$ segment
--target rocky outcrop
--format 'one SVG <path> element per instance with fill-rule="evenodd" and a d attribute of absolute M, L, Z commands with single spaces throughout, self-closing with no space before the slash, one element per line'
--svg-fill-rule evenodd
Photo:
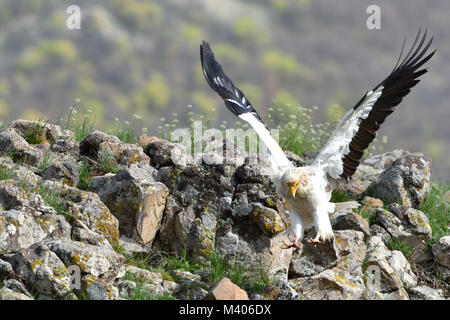
<path fill-rule="evenodd" d="M 103 203 L 107 205 L 109 209 L 119 221 L 121 231 L 145 244 L 151 245 L 159 228 L 162 219 L 167 197 L 169 193 L 168 189 L 164 184 L 154 181 L 151 175 L 142 175 L 138 168 L 120 170 L 116 175 L 111 174 L 92 179 L 91 186 L 92 190 L 96 191 Z"/>
<path fill-rule="evenodd" d="M 383 199 L 388 203 L 398 203 L 414 208 L 421 204 L 428 193 L 431 173 L 431 157 L 422 153 L 414 153 L 400 158 L 394 161 L 367 189 L 367 193 L 377 198 Z"/>
<path fill-rule="evenodd" d="M 434 255 L 434 257 L 437 263 L 438 263 L 443 267 L 447 269 L 450 269 L 450 236 L 444 236 L 436 243 L 432 246 L 432 251 Z"/>
<path fill-rule="evenodd" d="M 217 141 L 215 150 L 191 157 L 182 145 L 151 137 L 141 137 L 139 145 L 123 143 L 118 138 L 96 130 L 78 142 L 74 140 L 74 134 L 55 125 L 31 121 L 17 121 L 0 131 L 0 230 L 0 299 L 86 299 L 99 300 L 167 298 L 190 299 L 445 299 L 448 294 L 445 288 L 433 290 L 418 267 L 439 273 L 444 282 L 450 279 L 449 244 L 447 235 L 431 246 L 432 230 L 427 216 L 417 208 L 427 194 L 429 186 L 431 159 L 423 154 L 413 154 L 400 150 L 367 158 L 358 169 L 353 180 L 339 191 L 361 201 L 361 211 L 341 210 L 331 216 L 335 239 L 316 246 L 303 240 L 302 250 L 282 249 L 282 243 L 291 237 L 289 213 L 265 171 L 270 162 L 266 157 L 246 154 L 227 140 Z M 240 287 L 231 282 L 232 276 L 223 274 L 223 279 L 216 283 L 210 280 L 222 263 L 228 269 L 241 272 L 241 280 L 259 274 L 268 282 L 254 293 L 249 285 Z M 311 163 L 315 153 L 300 156 L 286 152 L 289 159 L 299 166 Z M 306 230 L 305 238 L 315 235 L 313 230 Z M 83 171 L 88 168 L 88 183 Z"/>

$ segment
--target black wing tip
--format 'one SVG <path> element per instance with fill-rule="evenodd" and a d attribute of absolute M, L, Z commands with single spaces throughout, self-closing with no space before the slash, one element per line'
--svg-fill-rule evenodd
<path fill-rule="evenodd" d="M 210 51 L 210 47 L 209 43 L 204 40 L 202 40 L 202 44 L 201 42 L 200 47 L 201 51 L 206 51 L 206 50 Z"/>
<path fill-rule="evenodd" d="M 413 43 L 408 53 L 398 67 L 396 66 L 395 70 L 403 68 L 414 68 L 415 65 L 421 63 L 421 59 L 423 60 L 429 57 L 422 59 L 422 58 L 428 50 L 432 43 L 434 39 L 434 35 L 431 35 L 431 38 L 425 43 L 428 33 L 428 29 L 425 29 L 421 38 L 420 38 L 422 31 L 422 27 L 419 27 L 417 34 Z M 432 53 L 436 52 L 436 48 Z M 403 52 L 403 47 L 402 50 Z"/>
<path fill-rule="evenodd" d="M 421 39 L 422 28 L 420 27 L 413 44 L 404 58 L 402 56 L 405 48 L 406 38 L 403 43 L 401 52 L 396 64 L 390 75 L 373 90 L 374 92 L 381 85 L 385 85 L 389 87 L 386 94 L 383 92 L 382 99 L 377 100 L 372 110 L 367 118 L 363 121 L 365 125 L 360 125 L 358 132 L 353 138 L 350 144 L 350 153 L 343 157 L 344 172 L 340 176 L 341 179 L 349 181 L 356 170 L 359 164 L 362 154 L 352 149 L 353 144 L 357 145 L 361 143 L 364 151 L 375 136 L 376 132 L 387 116 L 393 112 L 392 107 L 396 107 L 410 91 L 410 89 L 420 82 L 419 77 L 427 72 L 428 68 L 417 70 L 422 66 L 436 53 L 437 48 L 429 52 L 429 48 L 434 40 L 434 35 L 426 42 L 428 31 L 426 28 Z M 358 107 L 367 94 L 354 107 Z M 358 159 L 356 164 L 352 156 Z M 360 141 L 363 137 L 368 141 Z"/>

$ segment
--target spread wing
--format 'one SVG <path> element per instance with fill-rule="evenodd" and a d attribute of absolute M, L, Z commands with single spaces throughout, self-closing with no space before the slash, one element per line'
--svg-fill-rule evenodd
<path fill-rule="evenodd" d="M 234 86 L 233 82 L 225 75 L 220 64 L 216 61 L 213 53 L 208 43 L 204 41 L 200 46 L 200 52 L 202 68 L 205 78 L 211 88 L 219 94 L 224 101 L 226 107 L 234 114 L 251 125 L 267 149 L 267 154 L 271 160 L 273 169 L 279 171 L 284 167 L 294 167 L 287 158 L 283 151 L 264 124 L 263 121 L 248 99 L 244 95 L 242 91 Z"/>
<path fill-rule="evenodd" d="M 399 60 L 390 75 L 372 90 L 366 93 L 363 97 L 352 109 L 347 112 L 315 160 L 312 165 L 321 167 L 324 172 L 330 177 L 337 180 L 346 181 L 352 177 L 365 150 L 374 139 L 377 131 L 386 118 L 419 81 L 417 78 L 426 73 L 427 69 L 417 70 L 433 56 L 436 50 L 425 56 L 432 42 L 432 38 L 425 44 L 427 32 L 424 33 L 420 41 L 418 41 L 421 33 L 420 29 L 411 48 L 400 64 L 405 43 L 403 45 Z"/>

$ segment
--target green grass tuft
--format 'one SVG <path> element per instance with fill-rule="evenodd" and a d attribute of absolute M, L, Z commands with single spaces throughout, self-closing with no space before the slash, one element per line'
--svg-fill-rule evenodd
<path fill-rule="evenodd" d="M 5 180 L 12 179 L 14 176 L 12 170 L 9 169 L 4 163 L 0 164 L 0 180 Z"/>
<path fill-rule="evenodd" d="M 169 292 L 165 292 L 161 294 L 156 295 L 149 292 L 142 283 L 137 283 L 135 289 L 130 292 L 129 296 L 129 300 L 175 300 L 175 299 Z"/>
<path fill-rule="evenodd" d="M 98 156 L 100 165 L 102 169 L 105 173 L 117 173 L 118 169 L 118 164 L 114 156 L 113 152 L 107 149 L 100 152 L 99 152 Z"/>
<path fill-rule="evenodd" d="M 90 168 L 86 161 L 82 161 L 81 165 L 79 166 L 78 171 L 79 179 L 76 187 L 79 189 L 84 190 L 88 190 L 90 186 L 90 179 L 91 177 L 90 172 Z"/>
<path fill-rule="evenodd" d="M 183 251 L 182 257 L 173 256 L 167 253 L 163 252 L 158 252 L 156 251 L 149 254 L 137 253 L 125 255 L 125 263 L 135 266 L 142 269 L 146 269 L 152 272 L 157 272 L 161 274 L 164 280 L 172 281 L 174 280 L 169 272 L 172 270 L 181 270 L 191 272 L 201 269 L 201 266 L 190 261 L 190 260 L 185 251 Z"/>
<path fill-rule="evenodd" d="M 210 257 L 210 265 L 208 271 L 209 281 L 213 283 L 218 281 L 224 277 L 228 277 L 232 282 L 249 293 L 259 293 L 263 291 L 266 286 L 270 283 L 270 278 L 266 269 L 262 267 L 259 267 L 253 270 L 246 268 L 244 264 L 240 264 L 234 261 L 227 260 L 215 251 Z"/>
<path fill-rule="evenodd" d="M 354 197 L 353 197 L 347 193 L 339 190 L 333 190 L 332 193 L 331 197 L 330 202 L 336 203 L 343 202 L 351 201 L 355 200 Z"/>
<path fill-rule="evenodd" d="M 39 165 L 39 169 L 42 170 L 53 164 L 55 162 L 55 158 L 52 156 L 51 152 L 46 151 L 44 154 L 42 161 L 43 162 Z"/>
<path fill-rule="evenodd" d="M 404 256 L 408 259 L 411 257 L 414 251 L 414 249 L 405 242 L 406 241 L 395 239 L 389 239 L 387 246 L 390 250 L 397 250 L 403 253 Z"/>
<path fill-rule="evenodd" d="M 88 109 L 86 113 L 82 116 L 79 115 L 77 109 L 78 105 L 76 102 L 70 109 L 69 114 L 68 114 L 64 124 L 61 124 L 61 127 L 66 130 L 70 130 L 74 133 L 74 137 L 76 141 L 80 141 L 91 132 L 94 130 L 95 116 L 92 120 L 91 110 Z"/>
<path fill-rule="evenodd" d="M 42 121 L 38 119 L 36 124 L 30 126 L 24 134 L 23 137 L 29 144 L 41 144 L 43 143 L 42 138 L 42 131 L 48 122 L 49 121 L 42 122 Z"/>
<path fill-rule="evenodd" d="M 112 130 L 109 131 L 110 134 L 115 136 L 120 139 L 123 143 L 127 143 L 132 144 L 136 143 L 136 138 L 134 130 L 129 124 L 127 121 L 124 125 L 119 124 L 117 120 Z"/>
<path fill-rule="evenodd" d="M 61 190 L 60 190 L 56 188 L 51 188 L 47 186 L 40 184 L 38 187 L 38 191 L 43 200 L 45 205 L 52 207 L 56 210 L 57 214 L 59 214 L 63 215 L 68 218 L 72 219 L 76 219 L 76 217 L 72 214 L 68 212 L 64 209 L 64 204 L 65 200 L 61 195 Z"/>
<path fill-rule="evenodd" d="M 421 211 L 426 215 L 429 220 L 432 230 L 432 242 L 435 243 L 442 237 L 450 234 L 450 206 L 449 202 L 446 198 L 446 194 L 450 189 L 450 184 L 440 184 L 432 180 L 429 193 L 426 197 L 423 202 L 417 209 Z"/>

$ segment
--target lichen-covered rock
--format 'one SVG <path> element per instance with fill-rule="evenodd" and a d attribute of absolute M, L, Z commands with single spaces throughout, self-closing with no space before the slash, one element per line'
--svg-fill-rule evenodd
<path fill-rule="evenodd" d="M 367 236 L 370 234 L 370 228 L 368 222 L 362 217 L 358 214 L 354 213 L 351 209 L 349 210 L 341 210 L 333 214 L 331 218 L 331 222 L 333 230 L 348 230 L 346 229 L 361 231 Z"/>
<path fill-rule="evenodd" d="M 431 240 L 432 235 L 432 231 L 429 220 L 425 214 L 419 210 L 413 208 L 409 208 L 405 206 L 400 206 L 397 204 L 392 204 L 389 208 L 396 216 L 401 218 L 405 230 L 425 240 Z"/>
<path fill-rule="evenodd" d="M 435 289 L 425 286 L 418 286 L 411 289 L 410 290 L 411 300 L 445 300 L 444 290 L 440 289 Z"/>
<path fill-rule="evenodd" d="M 136 282 L 129 280 L 120 280 L 115 283 L 115 285 L 117 288 L 119 292 L 119 296 L 123 298 L 128 299 L 130 296 L 130 292 L 135 291 L 137 286 Z"/>
<path fill-rule="evenodd" d="M 164 140 L 155 140 L 148 143 L 145 148 L 145 153 L 150 157 L 151 165 L 158 169 L 165 166 L 173 166 L 175 165 L 183 167 L 192 162 L 192 158 L 188 155 L 186 149 L 182 144 L 176 143 L 172 143 L 168 141 Z"/>
<path fill-rule="evenodd" d="M 111 243 L 101 234 L 93 231 L 86 226 L 80 219 L 76 219 L 73 224 L 72 228 L 71 239 L 77 241 L 89 244 L 96 246 L 105 247 L 106 249 L 113 250 Z"/>
<path fill-rule="evenodd" d="M 389 203 L 399 203 L 414 208 L 421 204 L 428 193 L 430 187 L 431 165 L 431 157 L 422 153 L 414 153 L 400 158 L 394 161 L 369 187 L 366 192 L 370 195 L 378 198 L 383 199 Z"/>
<path fill-rule="evenodd" d="M 430 287 L 426 286 L 417 286 L 415 287 L 410 289 L 410 292 L 411 300 L 445 300 L 444 290 L 440 289 L 434 289 Z"/>
<path fill-rule="evenodd" d="M 246 264 L 251 267 L 262 265 L 268 268 L 269 273 L 281 272 L 287 274 L 290 259 L 293 251 L 281 249 L 282 243 L 286 240 L 290 223 L 289 215 L 281 198 L 277 196 L 274 186 L 266 172 L 269 163 L 267 157 L 251 155 L 245 159 L 244 164 L 236 168 L 234 177 L 236 185 L 229 210 L 232 216 L 222 220 L 216 236 L 216 247 L 219 253 L 224 256 Z"/>
<path fill-rule="evenodd" d="M 3 210 L 18 209 L 22 207 L 30 207 L 39 208 L 44 206 L 44 202 L 40 195 L 34 192 L 28 192 L 23 189 L 17 181 L 13 180 L 2 180 L 0 183 L 0 206 Z"/>
<path fill-rule="evenodd" d="M 91 274 L 92 275 L 103 280 L 108 280 L 115 279 L 120 269 L 124 262 L 124 258 L 123 256 L 108 248 L 96 246 L 80 242 L 68 240 L 53 240 L 45 242 L 50 250 L 56 254 L 66 266 L 77 265 L 82 272 Z"/>
<path fill-rule="evenodd" d="M 70 286 L 70 275 L 66 267 L 56 254 L 49 249 L 48 246 L 42 243 L 36 243 L 29 247 L 14 253 L 3 255 L 3 259 L 10 263 L 16 273 L 38 292 L 42 294 L 58 298 L 68 298 L 73 296 Z"/>
<path fill-rule="evenodd" d="M 11 264 L 6 261 L 0 259 L 0 278 L 5 279 L 14 277 L 14 271 L 12 268 Z"/>
<path fill-rule="evenodd" d="M 28 193 L 20 187 L 16 181 L 12 180 L 0 181 L 0 208 L 4 210 L 0 212 L 0 253 L 5 253 L 14 252 L 27 247 L 46 238 L 70 238 L 70 226 L 66 221 L 63 216 L 57 214 L 55 210 L 51 207 L 45 206 L 40 195 L 32 192 Z"/>
<path fill-rule="evenodd" d="M 101 144 L 107 142 L 117 144 L 121 143 L 120 139 L 114 136 L 109 135 L 98 130 L 95 130 L 87 135 L 80 141 L 79 146 L 79 151 L 80 155 L 88 156 L 97 159 Z"/>
<path fill-rule="evenodd" d="M 115 142 L 106 141 L 99 144 L 98 153 L 105 152 L 111 154 L 117 164 L 119 169 L 124 169 L 134 165 L 140 168 L 150 169 L 150 159 L 143 151 L 142 147 L 134 144 L 119 143 Z"/>
<path fill-rule="evenodd" d="M 129 255 L 135 253 L 149 253 L 151 252 L 151 248 L 147 246 L 143 245 L 136 241 L 124 235 L 120 235 L 119 240 L 119 246 L 123 251 L 124 253 Z"/>
<path fill-rule="evenodd" d="M 41 175 L 42 179 L 47 180 L 51 180 L 60 181 L 69 186 L 73 187 L 77 185 L 79 177 L 78 174 L 78 166 L 74 162 L 68 161 L 64 161 L 66 162 L 61 162 L 52 164 L 48 166 L 42 170 Z"/>
<path fill-rule="evenodd" d="M 286 223 L 278 213 L 276 210 L 264 206 L 259 203 L 253 203 L 253 209 L 251 213 L 251 218 L 254 222 L 258 224 L 261 229 L 266 235 L 271 236 L 282 231 L 286 229 L 287 225 Z"/>
<path fill-rule="evenodd" d="M 13 129 L 23 137 L 32 136 L 37 144 L 50 145 L 54 143 L 63 133 L 60 126 L 46 122 L 19 119 L 12 122 L 7 128 Z"/>
<path fill-rule="evenodd" d="M 377 282 L 373 285 L 380 286 L 377 288 L 370 288 L 385 293 L 392 292 L 403 288 L 403 283 L 409 287 L 415 287 L 417 284 L 417 276 L 412 271 L 409 263 L 401 252 L 396 250 L 390 251 L 384 244 L 380 238 L 374 236 L 369 239 L 368 246 L 368 250 L 367 263 L 368 267 L 365 274 L 366 282 L 369 277 L 372 278 L 374 272 Z"/>
<path fill-rule="evenodd" d="M 295 286 L 295 290 L 302 296 L 308 299 L 317 300 L 355 300 L 359 299 L 363 296 L 365 288 L 363 283 L 355 283 L 347 280 L 348 276 L 345 271 L 338 268 L 332 268 L 310 277 L 296 279 L 291 281 Z"/>
<path fill-rule="evenodd" d="M 218 231 L 216 238 L 216 249 L 219 254 L 227 259 L 231 259 L 239 263 L 244 264 L 247 268 L 254 269 L 261 267 L 265 268 L 269 274 L 280 272 L 287 275 L 292 254 L 292 250 L 288 250 L 282 249 L 283 241 L 286 241 L 287 235 L 283 232 L 270 237 L 264 234 L 259 227 L 259 226 L 248 220 L 239 224 L 225 225 Z"/>
<path fill-rule="evenodd" d="M 117 300 L 119 296 L 119 292 L 118 288 L 90 274 L 83 276 L 81 283 L 82 291 L 81 296 L 89 300 Z"/>
<path fill-rule="evenodd" d="M 215 249 L 226 258 L 235 259 L 255 268 L 264 265 L 270 273 L 282 269 L 286 274 L 292 250 L 281 250 L 282 241 L 286 239 L 286 227 L 290 224 L 285 209 L 280 215 L 280 199 L 276 197 L 275 189 L 268 177 L 261 176 L 261 163 L 246 160 L 242 167 L 235 167 L 244 161 L 239 161 L 241 154 L 233 153 L 232 159 L 224 158 L 222 163 L 180 166 L 166 166 L 159 168 L 158 179 L 168 186 L 171 194 L 168 198 L 159 234 L 154 245 L 160 250 L 174 251 L 181 255 L 184 249 L 195 262 L 207 262 Z M 234 147 L 229 144 L 218 150 L 232 153 Z M 210 160 L 219 161 L 220 155 L 214 156 L 210 154 Z M 264 181 L 263 185 L 250 181 Z M 161 162 L 165 166 L 169 164 Z"/>
<path fill-rule="evenodd" d="M 34 300 L 34 299 L 22 293 L 17 292 L 10 289 L 6 287 L 2 287 L 1 289 L 0 287 L 0 300 Z"/>
<path fill-rule="evenodd" d="M 69 135 L 64 135 L 66 136 L 60 136 L 50 147 L 50 151 L 51 151 L 55 154 L 60 154 L 75 158 L 75 159 L 78 158 L 79 154 L 79 144 L 73 137 Z"/>
<path fill-rule="evenodd" d="M 392 213 L 384 209 L 380 208 L 375 211 L 375 213 L 376 221 L 388 232 L 391 237 L 397 238 L 401 236 L 402 235 L 406 235 L 407 233 L 404 229 L 404 227 L 401 220 L 396 216 Z"/>
<path fill-rule="evenodd" d="M 170 202 L 168 202 L 165 215 L 160 233 L 164 237 L 158 237 L 158 246 L 169 251 L 174 251 L 181 255 L 184 247 L 194 260 L 203 259 L 211 253 L 214 246 L 216 232 L 220 225 L 219 222 L 222 216 L 226 212 L 223 208 L 223 203 L 220 199 L 226 197 L 231 197 L 234 191 L 234 187 L 231 180 L 234 168 L 224 165 L 209 166 L 205 165 L 197 166 L 189 165 L 182 169 L 178 168 L 172 177 L 176 182 L 175 189 L 171 190 Z M 172 231 L 173 237 L 170 237 L 170 231 Z"/>
<path fill-rule="evenodd" d="M 371 236 L 375 236 L 379 237 L 386 245 L 392 239 L 389 233 L 383 227 L 378 224 L 374 224 L 370 226 Z"/>
<path fill-rule="evenodd" d="M 14 279 L 6 279 L 8 280 L 3 280 L 3 287 L 6 288 L 10 289 L 14 291 L 25 295 L 31 298 L 33 297 L 26 287 L 25 287 L 23 283 L 18 280 Z"/>
<path fill-rule="evenodd" d="M 91 230 L 98 233 L 107 239 L 112 244 L 118 243 L 119 235 L 119 222 L 111 213 L 106 205 L 102 202 L 97 194 L 92 192 L 80 190 L 76 188 L 70 187 L 56 183 L 52 181 L 45 181 L 44 186 L 57 192 L 60 198 L 63 199 L 62 204 L 63 209 L 71 215 L 80 220 Z"/>
<path fill-rule="evenodd" d="M 36 145 L 31 145 L 19 134 L 15 130 L 8 128 L 0 131 L 0 153 L 8 153 L 14 161 L 20 161 L 27 164 L 38 167 L 42 163 L 44 155 L 44 151 Z"/>
<path fill-rule="evenodd" d="M 115 175 L 109 175 L 92 179 L 91 188 L 97 192 L 100 198 L 119 221 L 121 231 L 145 244 L 151 245 L 152 242 L 159 228 L 165 206 L 166 199 L 169 193 L 168 188 L 163 184 L 158 182 L 154 182 L 147 177 L 143 179 L 139 176 L 134 175 L 134 171 L 126 170 L 121 170 Z"/>
<path fill-rule="evenodd" d="M 195 274 L 191 272 L 183 270 L 172 270 L 171 269 L 170 274 L 177 282 L 190 281 L 201 281 L 201 275 Z"/>
<path fill-rule="evenodd" d="M 300 156 L 288 150 L 284 150 L 284 152 L 286 156 L 291 162 L 295 167 L 301 167 L 306 166 L 306 165 L 311 163 L 314 159 L 314 156 L 312 160 L 310 159 L 306 156 L 304 156 L 306 155 Z"/>
<path fill-rule="evenodd" d="M 310 277 L 320 273 L 327 269 L 334 267 L 342 273 L 346 273 L 349 278 L 345 281 L 362 282 L 362 274 L 360 266 L 366 254 L 366 247 L 364 243 L 364 235 L 362 232 L 353 230 L 342 230 L 340 231 L 335 231 L 335 237 L 333 241 L 328 241 L 319 247 L 315 247 L 311 244 L 305 241 L 303 243 L 303 247 L 301 251 L 294 254 L 291 261 L 289 272 L 289 278 Z"/>
<path fill-rule="evenodd" d="M 404 287 L 399 289 L 391 292 L 389 292 L 383 293 L 383 299 L 386 300 L 408 300 L 410 299 L 408 294 Z"/>
<path fill-rule="evenodd" d="M 70 238 L 70 226 L 66 221 L 63 216 L 57 215 L 56 212 L 47 213 L 40 212 L 33 208 L 25 207 L 19 210 L 13 209 L 6 211 L 0 211 L 0 253 L 8 253 L 17 251 L 30 246 L 35 243 L 47 238 Z"/>
<path fill-rule="evenodd" d="M 403 253 L 397 250 L 391 251 L 391 256 L 387 258 L 390 265 L 395 271 L 399 276 L 404 286 L 408 287 L 408 288 L 417 286 L 417 276 L 413 272 L 408 261 L 403 254 Z"/>
<path fill-rule="evenodd" d="M 389 208 L 393 213 L 380 208 L 376 210 L 375 215 L 380 226 L 387 232 L 388 236 L 380 229 L 378 233 L 386 244 L 391 239 L 405 243 L 408 247 L 412 248 L 412 254 L 409 258 L 416 263 L 424 263 L 433 259 L 427 242 L 431 239 L 432 231 L 427 217 L 419 210 L 396 204 L 392 204 Z M 375 225 L 373 225 L 371 230 L 374 230 Z"/>
<path fill-rule="evenodd" d="M 36 174 L 36 169 L 25 164 L 14 163 L 10 157 L 0 157 L 0 171 L 6 176 L 10 179 L 13 179 L 17 181 L 22 181 L 30 186 L 36 186 L 39 181 L 41 180 L 40 176 Z"/>
<path fill-rule="evenodd" d="M 450 268 L 450 236 L 443 236 L 437 243 L 433 244 L 432 249 L 433 254 L 436 261 L 441 265 L 447 268 Z"/>
<path fill-rule="evenodd" d="M 200 300 L 204 299 L 207 295 L 208 291 L 201 287 L 195 286 L 193 287 L 189 287 L 181 288 L 179 292 L 177 292 L 176 297 L 177 299 L 182 300 Z"/>
<path fill-rule="evenodd" d="M 386 169 L 397 159 L 401 157 L 409 154 L 409 152 L 402 150 L 393 150 L 393 151 L 372 156 L 361 160 L 361 162 L 349 183 L 343 185 L 339 187 L 339 190 L 346 192 L 355 196 L 362 194 L 368 188 L 371 183 L 375 181 L 382 172 Z"/>
<path fill-rule="evenodd" d="M 181 289 L 181 285 L 177 283 L 172 281 L 164 280 L 162 283 L 162 287 L 164 292 L 167 292 L 171 294 L 175 294 Z"/>

